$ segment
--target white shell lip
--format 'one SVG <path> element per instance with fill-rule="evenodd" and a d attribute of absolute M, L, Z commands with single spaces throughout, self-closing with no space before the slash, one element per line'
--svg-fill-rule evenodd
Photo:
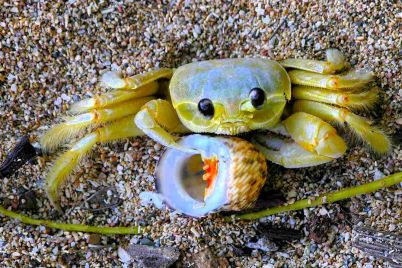
<path fill-rule="evenodd" d="M 200 194 L 200 196 L 204 196 L 205 187 L 202 178 L 203 173 L 201 160 L 197 171 L 192 176 L 188 176 L 186 168 L 190 159 L 197 155 L 168 148 L 160 159 L 156 171 L 158 188 L 168 206 L 184 214 L 195 217 L 201 217 L 218 210 L 228 202 L 227 190 L 230 179 L 230 169 L 231 157 L 229 149 L 225 146 L 224 139 L 205 135 L 193 134 L 182 138 L 179 143 L 199 150 L 202 158 L 209 158 L 215 156 L 218 158 L 218 173 L 215 180 L 212 193 L 203 201 L 195 197 L 185 188 L 184 183 L 190 177 L 191 181 L 187 181 L 187 185 L 190 182 L 192 188 Z"/>

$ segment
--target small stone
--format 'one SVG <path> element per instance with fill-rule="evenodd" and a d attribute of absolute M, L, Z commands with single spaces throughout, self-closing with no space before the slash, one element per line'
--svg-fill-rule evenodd
<path fill-rule="evenodd" d="M 59 97 L 54 101 L 54 105 L 59 106 L 61 105 L 62 101 L 63 100 Z"/>
<path fill-rule="evenodd" d="M 62 264 L 64 266 L 68 267 L 72 267 L 72 266 L 75 262 L 75 255 L 67 253 L 63 253 L 60 258 L 60 264 Z"/>
<path fill-rule="evenodd" d="M 289 224 L 292 226 L 294 226 L 296 223 L 295 219 L 292 217 L 289 219 Z"/>
<path fill-rule="evenodd" d="M 200 237 L 200 233 L 197 231 L 195 227 L 191 227 L 190 230 L 194 235 L 196 237 Z"/>
<path fill-rule="evenodd" d="M 162 195 L 155 192 L 141 192 L 139 196 L 141 200 L 141 204 L 144 206 L 149 204 L 153 204 L 156 208 L 161 209 L 162 209 L 163 205 L 163 197 Z"/>
<path fill-rule="evenodd" d="M 385 177 L 384 173 L 383 173 L 378 169 L 376 167 L 374 174 L 374 180 L 378 180 L 383 178 Z"/>
<path fill-rule="evenodd" d="M 127 252 L 126 250 L 119 246 L 118 249 L 117 253 L 121 261 L 121 262 L 126 263 L 130 262 L 131 261 L 131 257 Z"/>
<path fill-rule="evenodd" d="M 395 224 L 391 224 L 388 226 L 388 230 L 391 232 L 395 230 L 396 229 L 396 225 Z"/>
<path fill-rule="evenodd" d="M 127 66 L 126 72 L 128 76 L 132 76 L 134 73 L 134 69 L 133 68 L 129 66 L 128 68 Z"/>
<path fill-rule="evenodd" d="M 132 258 L 138 265 L 134 267 L 156 267 L 165 268 L 169 267 L 176 262 L 180 255 L 180 251 L 175 248 L 170 247 L 158 248 L 153 247 L 144 245 L 129 245 L 126 249 L 122 249 L 123 255 L 125 253 L 129 256 L 125 256 L 125 260 L 128 257 Z"/>
<path fill-rule="evenodd" d="M 343 234 L 344 239 L 345 241 L 349 241 L 350 237 L 350 233 L 347 232 Z"/>
<path fill-rule="evenodd" d="M 122 174 L 124 169 L 122 165 L 117 165 L 116 169 L 120 175 L 121 174 Z"/>
<path fill-rule="evenodd" d="M 397 124 L 402 125 L 402 118 L 398 118 L 396 121 Z"/>
<path fill-rule="evenodd" d="M 61 93 L 61 98 L 65 101 L 69 101 L 71 98 L 67 95 L 63 93 L 62 95 Z"/>
<path fill-rule="evenodd" d="M 20 257 L 22 255 L 18 252 L 14 252 L 10 255 L 13 256 L 11 257 L 15 259 Z"/>
<path fill-rule="evenodd" d="M 158 143 L 157 142 L 154 146 L 155 151 L 160 151 L 162 149 L 162 145 Z"/>
<path fill-rule="evenodd" d="M 264 251 L 265 252 L 271 252 L 276 251 L 278 250 L 278 246 L 273 242 L 264 237 L 259 239 L 258 238 L 257 242 L 248 242 L 246 245 L 247 247 Z"/>
<path fill-rule="evenodd" d="M 117 64 L 113 63 L 112 65 L 111 63 L 111 67 L 112 71 L 120 71 L 121 70 L 119 66 Z"/>
<path fill-rule="evenodd" d="M 295 190 L 290 190 L 292 191 L 288 192 L 288 196 L 289 198 L 293 198 L 297 197 L 297 194 Z"/>
<path fill-rule="evenodd" d="M 88 237 L 87 242 L 88 244 L 95 245 L 99 245 L 101 241 L 101 236 L 98 234 L 90 234 Z"/>
<path fill-rule="evenodd" d="M 226 236 L 226 240 L 228 244 L 233 244 L 234 243 L 233 239 L 229 236 Z"/>
<path fill-rule="evenodd" d="M 259 6 L 258 6 L 255 10 L 258 16 L 259 15 L 264 15 L 265 14 L 265 10 Z"/>
<path fill-rule="evenodd" d="M 319 214 L 323 216 L 324 216 L 328 214 L 328 212 L 326 208 L 322 207 L 321 209 L 320 207 Z"/>
<path fill-rule="evenodd" d="M 265 16 L 262 20 L 262 21 L 264 24 L 268 24 L 272 21 L 271 20 L 269 16 Z"/>
<path fill-rule="evenodd" d="M 229 267 L 229 263 L 227 259 L 224 257 L 219 257 L 214 254 L 213 253 L 209 248 L 205 248 L 193 254 L 189 257 L 189 260 L 193 265 L 194 268 L 215 268 L 219 267 L 221 268 L 225 268 Z"/>

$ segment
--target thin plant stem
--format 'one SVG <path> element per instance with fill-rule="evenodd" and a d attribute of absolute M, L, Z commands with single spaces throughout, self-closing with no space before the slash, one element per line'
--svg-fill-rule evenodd
<path fill-rule="evenodd" d="M 285 205 L 283 206 L 279 206 L 259 211 L 256 212 L 229 216 L 224 219 L 228 220 L 236 219 L 247 220 L 253 220 L 284 212 L 291 211 L 300 210 L 306 208 L 323 205 L 323 204 L 336 202 L 345 199 L 357 196 L 359 195 L 371 193 L 376 191 L 402 182 L 402 171 L 388 176 L 384 178 L 375 181 L 361 185 L 340 190 L 335 192 L 329 193 L 324 194 L 317 197 L 300 200 L 292 204 Z"/>
<path fill-rule="evenodd" d="M 12 211 L 8 210 L 2 206 L 0 206 L 0 213 L 8 217 L 19 220 L 23 223 L 31 225 L 35 225 L 44 226 L 52 228 L 59 229 L 66 231 L 82 232 L 91 233 L 96 233 L 108 235 L 123 234 L 138 234 L 141 232 L 137 226 L 133 227 L 118 227 L 96 226 L 92 226 L 80 224 L 72 224 L 60 223 L 52 221 L 40 219 L 35 219 Z"/>

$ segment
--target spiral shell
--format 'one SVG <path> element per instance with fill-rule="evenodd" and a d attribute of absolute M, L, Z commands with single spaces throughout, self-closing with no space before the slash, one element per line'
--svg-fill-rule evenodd
<path fill-rule="evenodd" d="M 239 138 L 231 137 L 213 137 L 204 135 L 194 134 L 182 138 L 180 143 L 199 150 L 200 154 L 190 154 L 173 149 L 169 149 L 162 155 L 156 171 L 158 188 L 168 206 L 190 216 L 200 217 L 210 213 L 225 210 L 238 211 L 250 207 L 254 204 L 267 177 L 267 167 L 265 157 L 250 143 Z M 216 170 L 210 166 L 216 164 Z"/>

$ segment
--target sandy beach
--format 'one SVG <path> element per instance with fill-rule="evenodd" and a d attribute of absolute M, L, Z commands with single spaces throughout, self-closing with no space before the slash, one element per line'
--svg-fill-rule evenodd
<path fill-rule="evenodd" d="M 228 58 L 259 57 L 280 60 L 288 58 L 325 59 L 325 49 L 336 48 L 343 52 L 353 68 L 373 70 L 381 99 L 369 110 L 359 113 L 369 118 L 393 140 L 393 150 L 387 155 L 378 155 L 352 137 L 348 139 L 349 148 L 344 156 L 332 162 L 311 168 L 287 169 L 268 162 L 268 180 L 261 194 L 282 204 L 375 180 L 402 170 L 401 128 L 402 124 L 402 59 L 402 10 L 399 1 L 271 1 L 179 1 L 68 1 L 0 1 L 0 162 L 4 161 L 7 154 L 25 134 L 34 142 L 54 124 L 61 122 L 72 103 L 105 92 L 105 88 L 99 87 L 99 77 L 107 71 L 116 70 L 128 76 L 163 67 L 175 68 L 193 61 Z M 111 236 L 61 231 L 40 226 L 29 226 L 0 215 L 0 267 L 142 267 L 138 263 L 119 254 L 119 249 L 131 244 L 176 248 L 180 253 L 180 260 L 172 267 L 197 267 L 193 258 L 205 247 L 223 262 L 222 267 L 398 267 L 384 259 L 370 256 L 353 246 L 352 238 L 355 227 L 365 227 L 376 231 L 402 235 L 402 184 L 375 193 L 324 206 L 280 214 L 249 222 L 225 222 L 219 213 L 199 219 L 186 217 L 165 207 L 159 208 L 141 201 L 140 194 L 149 191 L 156 192 L 154 171 L 164 147 L 149 138 L 132 138 L 105 145 L 97 145 L 88 159 L 82 162 L 60 191 L 63 213 L 58 213 L 48 201 L 44 188 L 46 174 L 57 154 L 39 157 L 10 176 L 1 178 L 0 200 L 7 208 L 34 217 L 69 223 L 116 226 L 141 226 L 144 234 Z M 265 250 L 252 249 L 246 245 L 257 240 L 270 228 L 299 231 L 301 236 L 267 242 Z"/>

